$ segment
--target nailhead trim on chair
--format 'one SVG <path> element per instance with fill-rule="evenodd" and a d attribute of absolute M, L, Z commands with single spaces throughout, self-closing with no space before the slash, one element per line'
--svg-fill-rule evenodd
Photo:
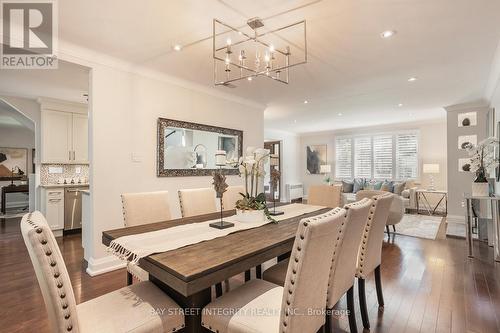
<path fill-rule="evenodd" d="M 293 302 L 294 294 L 294 289 L 298 267 L 300 266 L 301 255 L 300 253 L 303 246 L 302 241 L 305 237 L 302 233 L 299 237 L 300 241 L 296 248 L 297 251 L 295 259 L 293 262 L 290 261 L 289 265 L 292 264 L 292 274 L 290 278 L 291 287 L 288 291 L 286 302 L 286 307 L 284 310 L 285 317 L 282 323 L 283 327 L 282 332 L 285 333 L 287 330 L 289 312 L 289 308 Z M 324 214 L 312 217 L 307 219 L 303 221 L 303 225 L 307 228 L 310 222 L 311 222 L 334 215 L 338 213 L 342 208 L 338 207 Z"/>
<path fill-rule="evenodd" d="M 178 195 L 180 207 L 182 217 L 184 217 L 185 213 L 184 212 L 183 203 L 181 193 L 182 192 L 178 191 Z"/>
<path fill-rule="evenodd" d="M 363 236 L 363 240 L 360 248 L 359 259 L 359 266 L 355 277 L 362 278 L 366 278 L 363 271 L 363 262 L 365 258 L 366 250 L 366 245 L 367 239 L 369 235 L 374 214 L 376 210 L 378 199 L 381 198 L 393 195 L 390 193 L 379 195 L 373 197 L 373 203 L 369 212 L 366 228 L 365 226 L 365 232 Z"/>
<path fill-rule="evenodd" d="M 68 321 L 68 326 L 67 324 L 66 329 L 69 333 L 73 328 L 72 323 L 70 319 L 71 315 L 67 302 L 62 301 L 66 296 L 66 294 L 63 283 L 59 278 L 61 273 L 54 268 L 52 275 L 54 279 L 54 283 L 59 291 L 59 296 L 61 300 L 60 304 L 62 309 L 62 310 L 68 310 L 65 312 L 63 311 L 63 318 Z M 39 227 L 36 223 L 32 221 L 32 214 L 30 213 L 27 219 L 27 223 L 31 225 L 35 229 L 37 234 L 39 234 L 39 240 L 40 246 L 45 254 L 48 258 L 50 267 L 56 267 L 57 262 L 53 260 L 52 255 L 53 254 L 51 249 L 47 247 L 47 240 L 43 234 L 43 229 Z"/>

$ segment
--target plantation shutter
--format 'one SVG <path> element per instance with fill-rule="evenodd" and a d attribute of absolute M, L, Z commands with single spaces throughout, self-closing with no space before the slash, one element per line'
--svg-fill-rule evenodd
<path fill-rule="evenodd" d="M 336 178 L 352 178 L 352 138 L 336 138 L 336 153 L 335 174 Z"/>
<path fill-rule="evenodd" d="M 380 179 L 392 179 L 393 175 L 393 152 L 392 148 L 393 144 L 393 135 L 379 135 L 373 137 L 373 153 L 374 173 L 373 177 Z"/>
<path fill-rule="evenodd" d="M 397 134 L 396 139 L 396 162 L 397 178 L 400 179 L 414 178 L 418 177 L 418 137 L 417 133 L 413 132 L 414 133 L 403 133 Z"/>
<path fill-rule="evenodd" d="M 355 177 L 360 178 L 371 178 L 372 170 L 372 148 L 371 137 L 358 137 L 354 139 L 354 165 Z"/>

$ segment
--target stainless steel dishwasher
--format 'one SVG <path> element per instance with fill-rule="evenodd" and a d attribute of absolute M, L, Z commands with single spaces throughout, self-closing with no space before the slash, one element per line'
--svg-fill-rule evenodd
<path fill-rule="evenodd" d="M 64 196 L 64 232 L 79 229 L 81 229 L 82 225 L 82 195 L 80 191 L 88 188 L 83 188 L 81 187 L 77 188 L 70 187 L 65 189 Z"/>

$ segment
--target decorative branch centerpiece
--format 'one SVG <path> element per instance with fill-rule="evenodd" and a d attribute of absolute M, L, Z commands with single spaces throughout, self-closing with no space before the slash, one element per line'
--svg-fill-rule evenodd
<path fill-rule="evenodd" d="M 264 193 L 259 190 L 259 186 L 265 175 L 264 165 L 269 158 L 269 151 L 265 149 L 261 148 L 248 147 L 246 150 L 246 156 L 240 158 L 238 167 L 241 177 L 244 177 L 245 181 L 245 193 L 240 193 L 242 197 L 236 203 L 237 216 L 235 217 L 241 222 L 251 222 L 262 221 L 266 218 L 271 221 L 276 222 L 269 213 L 266 203 L 266 197 Z"/>
<path fill-rule="evenodd" d="M 218 229 L 224 229 L 229 228 L 234 226 L 234 224 L 223 220 L 223 195 L 227 190 L 228 186 L 226 182 L 226 176 L 223 174 L 222 167 L 227 164 L 226 157 L 226 152 L 223 150 L 217 150 L 215 156 L 216 164 L 219 168 L 219 170 L 213 173 L 213 182 L 212 184 L 216 193 L 216 197 L 220 200 L 220 221 L 209 224 L 210 227 Z"/>
<path fill-rule="evenodd" d="M 475 173 L 476 176 L 472 185 L 472 196 L 489 196 L 489 186 L 487 178 L 488 171 L 498 163 L 499 159 L 495 155 L 495 148 L 499 143 L 498 138 L 490 137 L 474 145 L 470 143 L 465 146 L 465 148 L 471 158 L 471 164 L 470 171 Z"/>

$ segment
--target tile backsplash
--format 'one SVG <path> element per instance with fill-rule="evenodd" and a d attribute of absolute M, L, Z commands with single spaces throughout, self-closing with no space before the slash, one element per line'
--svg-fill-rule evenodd
<path fill-rule="evenodd" d="M 60 180 L 64 181 L 64 179 L 75 179 L 75 183 L 77 183 L 79 178 L 81 183 L 88 183 L 89 175 L 89 165 L 85 164 L 42 164 L 40 172 L 41 184 L 44 185 L 56 184 L 60 182 Z M 80 173 L 76 173 L 79 169 Z"/>

